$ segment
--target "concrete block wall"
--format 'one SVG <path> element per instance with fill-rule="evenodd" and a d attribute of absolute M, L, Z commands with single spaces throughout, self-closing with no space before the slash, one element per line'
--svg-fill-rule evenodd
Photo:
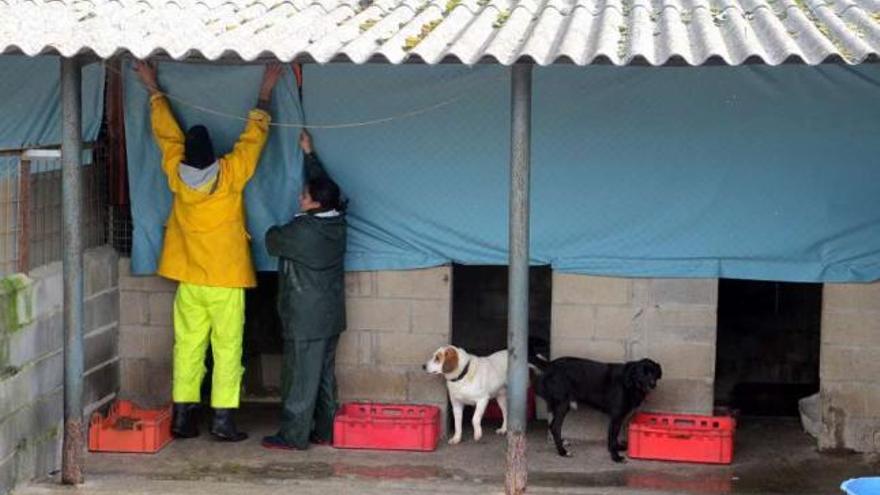
<path fill-rule="evenodd" d="M 866 284 L 825 284 L 823 292 L 822 337 L 820 356 L 820 411 L 823 425 L 819 441 L 820 448 L 826 450 L 849 449 L 861 452 L 880 452 L 880 283 Z"/>
<path fill-rule="evenodd" d="M 177 283 L 157 276 L 135 276 L 130 273 L 130 258 L 120 258 L 118 265 L 119 277 L 120 327 L 119 353 L 121 365 L 121 397 L 132 400 L 145 407 L 158 407 L 171 401 L 173 334 L 172 308 Z"/>
<path fill-rule="evenodd" d="M 60 452 L 63 418 L 63 327 L 62 312 L 63 292 L 61 263 L 56 262 L 32 270 L 27 276 L 17 275 L 3 279 L 0 285 L 0 425 L 0 494 L 7 494 L 16 483 L 47 475 L 60 467 Z M 119 386 L 119 360 L 117 355 L 118 319 L 117 255 L 112 249 L 105 247 L 87 251 L 84 259 L 85 295 L 84 319 L 85 333 L 84 420 L 94 411 L 114 398 Z"/>
<path fill-rule="evenodd" d="M 340 400 L 374 400 L 432 404 L 439 405 L 445 413 L 446 395 L 445 383 L 441 377 L 428 375 L 420 368 L 435 349 L 450 342 L 451 334 L 451 266 L 418 270 L 370 272 L 350 272 L 346 276 L 348 330 L 342 335 L 337 356 L 337 371 Z"/>
<path fill-rule="evenodd" d="M 425 375 L 420 366 L 437 347 L 449 343 L 451 332 L 451 266 L 430 269 L 387 272 L 351 272 L 346 275 L 348 329 L 341 338 L 337 354 L 337 375 L 341 400 L 372 400 L 445 404 L 445 390 L 442 378 Z M 121 321 L 120 348 L 122 396 L 147 405 L 163 404 L 170 401 L 173 337 L 171 310 L 176 284 L 155 276 L 132 276 L 127 258 L 119 261 Z M 264 372 L 278 374 L 277 359 L 264 359 Z M 276 366 L 265 366 L 270 360 Z"/>
<path fill-rule="evenodd" d="M 717 279 L 658 279 L 616 278 L 554 273 L 551 333 L 551 353 L 552 357 L 573 356 L 611 362 L 619 362 L 649 357 L 662 364 L 664 375 L 654 393 L 650 395 L 643 408 L 673 412 L 706 414 L 712 412 L 717 314 Z"/>

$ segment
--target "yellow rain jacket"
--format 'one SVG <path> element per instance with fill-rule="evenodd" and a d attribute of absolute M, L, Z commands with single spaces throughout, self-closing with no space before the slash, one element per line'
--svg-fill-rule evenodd
<path fill-rule="evenodd" d="M 219 159 L 219 173 L 213 191 L 201 192 L 187 186 L 179 177 L 178 168 L 184 157 L 184 136 L 166 99 L 161 95 L 150 97 L 153 134 L 162 154 L 162 167 L 173 195 L 172 209 L 167 221 L 163 248 L 159 265 L 158 274 L 166 278 L 193 284 L 218 287 L 254 287 L 256 283 L 245 219 L 243 191 L 255 170 L 268 135 L 270 116 L 267 112 L 257 109 L 251 111 L 245 129 L 231 152 Z"/>

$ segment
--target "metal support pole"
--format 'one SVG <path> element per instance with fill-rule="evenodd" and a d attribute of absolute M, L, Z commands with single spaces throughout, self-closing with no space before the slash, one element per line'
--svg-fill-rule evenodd
<path fill-rule="evenodd" d="M 81 126 L 81 62 L 74 58 L 61 58 L 62 149 L 62 203 L 63 277 L 64 363 L 64 433 L 62 457 L 62 484 L 79 484 L 83 482 L 84 443 L 83 415 L 83 370 L 84 366 L 83 349 L 83 260 L 81 230 L 81 174 L 82 149 Z"/>
<path fill-rule="evenodd" d="M 509 272 L 508 329 L 508 441 L 506 483 L 506 494 L 519 495 L 525 492 L 527 480 L 526 445 L 526 423 L 528 375 L 529 271 L 529 182 L 531 123 L 532 64 L 517 64 L 512 67 L 511 101 L 511 172 L 509 218 L 509 247 L 510 253 Z"/>

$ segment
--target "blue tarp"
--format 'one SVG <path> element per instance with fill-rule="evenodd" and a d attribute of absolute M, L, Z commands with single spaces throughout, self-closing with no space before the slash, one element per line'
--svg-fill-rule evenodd
<path fill-rule="evenodd" d="M 843 66 L 719 67 L 684 68 L 552 67 L 535 69 L 533 111 L 531 261 L 565 272 L 644 277 L 722 277 L 796 281 L 864 281 L 880 279 L 880 164 L 875 143 L 880 127 L 880 68 L 871 65 L 853 68 Z M 509 69 L 500 67 L 349 65 L 305 66 L 305 112 L 311 125 L 365 123 L 396 115 L 391 121 L 351 127 L 314 130 L 316 145 L 328 168 L 350 198 L 348 270 L 407 269 L 448 263 L 503 264 L 507 262 L 509 127 Z M 127 70 L 126 125 L 134 222 L 133 271 L 148 274 L 155 270 L 170 199 L 148 126 L 147 95 Z M 264 248 L 262 235 L 270 225 L 288 220 L 296 208 L 301 162 L 294 126 L 274 128 L 259 168 L 245 195 L 257 269 L 275 269 Z M 242 115 L 255 103 L 260 67 L 217 67 L 164 63 L 159 68 L 164 89 L 190 103 L 227 114 Z M 218 151 L 229 149 L 244 123 L 176 102 L 171 103 L 185 126 L 204 122 L 212 130 Z M 297 123 L 300 115 L 289 73 L 272 101 L 275 122 Z"/>
<path fill-rule="evenodd" d="M 0 149 L 12 149 L 61 144 L 60 72 L 59 58 L 49 56 L 32 58 L 21 56 L 0 56 Z M 103 111 L 104 73 L 102 64 L 91 64 L 84 67 L 82 81 L 82 132 L 84 141 L 96 140 L 100 128 Z M 0 175 L 14 173 L 18 164 L 18 157 L 0 157 Z"/>

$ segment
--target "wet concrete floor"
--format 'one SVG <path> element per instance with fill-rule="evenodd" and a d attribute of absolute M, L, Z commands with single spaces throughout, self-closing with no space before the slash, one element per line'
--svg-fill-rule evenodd
<path fill-rule="evenodd" d="M 444 493 L 498 493 L 503 488 L 506 441 L 488 432 L 479 444 L 469 438 L 458 446 L 441 445 L 436 452 L 426 453 L 339 450 L 328 447 L 315 447 L 303 452 L 265 450 L 258 443 L 262 435 L 271 434 L 276 410 L 263 407 L 242 411 L 242 427 L 251 433 L 251 439 L 238 444 L 220 444 L 206 437 L 174 442 L 156 455 L 88 454 L 87 462 L 88 484 L 76 492 L 101 494 L 123 489 L 129 493 L 209 493 L 213 495 L 232 493 L 295 493 L 416 493 L 440 491 Z M 840 493 L 840 482 L 853 477 L 880 475 L 880 457 L 846 453 L 828 454 L 816 452 L 815 441 L 801 430 L 798 420 L 742 418 L 737 434 L 734 464 L 727 466 L 701 465 L 632 460 L 619 465 L 610 461 L 601 439 L 573 442 L 574 458 L 560 458 L 546 439 L 544 422 L 533 423 L 528 437 L 529 493 L 774 494 L 824 495 Z M 50 483 L 36 483 L 15 493 L 30 495 L 56 493 L 57 487 Z"/>

